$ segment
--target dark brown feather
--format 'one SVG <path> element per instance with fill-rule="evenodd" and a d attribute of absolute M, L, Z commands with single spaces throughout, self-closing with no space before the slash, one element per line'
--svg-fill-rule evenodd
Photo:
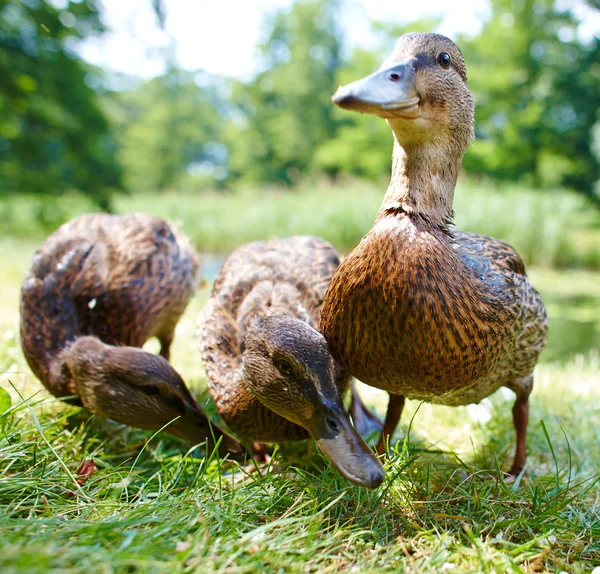
<path fill-rule="evenodd" d="M 284 239 L 246 244 L 232 253 L 223 266 L 215 282 L 211 297 L 204 307 L 199 320 L 198 337 L 211 395 L 224 421 L 241 436 L 250 440 L 265 442 L 280 442 L 300 439 L 309 436 L 304 429 L 269 410 L 252 395 L 242 379 L 243 334 L 253 319 L 275 312 L 298 318 L 318 330 L 322 300 L 330 280 L 339 263 L 338 255 L 329 243 L 314 237 L 293 237 Z M 348 376 L 339 370 L 335 378 L 342 393 L 348 385 Z"/>
<path fill-rule="evenodd" d="M 77 336 L 94 335 L 107 344 L 140 347 L 152 336 L 171 340 L 176 325 L 195 289 L 200 269 L 200 259 L 184 237 L 163 220 L 140 214 L 117 216 L 102 214 L 88 214 L 66 223 L 49 237 L 33 257 L 30 269 L 23 284 L 21 298 L 21 335 L 22 347 L 30 367 L 53 395 L 59 397 L 76 394 L 68 379 L 50 377 L 50 365 L 62 349 Z"/>

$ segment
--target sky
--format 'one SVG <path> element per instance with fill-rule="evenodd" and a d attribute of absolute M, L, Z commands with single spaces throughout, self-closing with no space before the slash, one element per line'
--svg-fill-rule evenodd
<path fill-rule="evenodd" d="M 248 80 L 258 71 L 259 60 L 256 47 L 263 35 L 264 17 L 275 10 L 289 6 L 292 0 L 165 0 L 167 35 L 159 28 L 150 0 L 102 0 L 102 19 L 111 31 L 101 37 L 86 40 L 80 48 L 81 56 L 91 63 L 114 71 L 149 78 L 164 72 L 164 63 L 159 51 L 168 45 L 170 36 L 175 39 L 178 65 L 186 69 L 199 70 Z M 369 30 L 369 20 L 387 20 L 399 23 L 406 23 L 425 17 L 437 16 L 442 20 L 436 31 L 453 38 L 457 33 L 477 34 L 490 12 L 488 0 L 346 0 L 342 24 L 352 45 L 370 46 L 374 42 Z M 590 12 L 577 0 L 558 0 L 578 5 L 577 11 L 582 23 L 578 34 L 585 39 L 600 32 L 600 12 Z M 59 8 L 66 0 L 51 0 Z"/>

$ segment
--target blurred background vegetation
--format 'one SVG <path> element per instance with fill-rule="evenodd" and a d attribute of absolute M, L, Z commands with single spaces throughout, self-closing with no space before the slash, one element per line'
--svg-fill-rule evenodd
<path fill-rule="evenodd" d="M 600 32 L 599 0 L 474 0 L 459 2 L 389 0 L 382 9 L 388 20 L 367 22 L 366 7 L 385 0 L 95 0 L 0 0 L 0 389 L 25 395 L 31 414 L 15 401 L 15 423 L 0 440 L 0 566 L 2 572 L 41 572 L 122 571 L 225 571 L 286 570 L 403 571 L 550 571 L 589 572 L 600 563 L 598 456 L 600 441 L 600 40 L 582 32 L 592 15 Z M 227 253 L 247 241 L 294 234 L 316 234 L 347 253 L 371 227 L 390 176 L 392 133 L 379 118 L 336 110 L 329 100 L 336 87 L 376 70 L 399 35 L 407 31 L 446 31 L 443 19 L 393 22 L 391 12 L 410 12 L 416 4 L 443 6 L 456 20 L 465 16 L 464 5 L 489 6 L 476 21 L 478 32 L 452 36 L 463 50 L 476 103 L 476 140 L 465 157 L 454 205 L 458 227 L 504 239 L 518 250 L 549 311 L 550 339 L 537 371 L 529 437 L 528 479 L 508 490 L 502 481 L 480 480 L 471 471 L 501 465 L 513 443 L 508 396 L 499 393 L 481 405 L 454 409 L 413 403 L 403 425 L 402 458 L 392 457 L 393 483 L 369 499 L 301 461 L 299 470 L 247 479 L 181 453 L 180 447 L 73 412 L 44 394 L 26 366 L 19 344 L 19 292 L 32 254 L 47 235 L 66 220 L 87 211 L 148 212 L 176 221 L 204 254 L 204 274 L 210 283 Z M 131 76 L 85 54 L 83 47 L 112 38 L 110 12 L 129 5 L 126 32 L 163 39 L 143 48 L 162 64 L 147 77 L 130 65 Z M 182 67 L 182 37 L 173 32 L 176 18 L 186 19 L 191 51 L 224 49 L 246 63 L 248 46 L 236 35 L 257 25 L 248 16 L 247 5 L 258 11 L 267 5 L 254 68 L 236 77 L 220 64 L 210 70 Z M 209 282 L 192 302 L 178 327 L 172 362 L 195 393 L 207 393 L 195 337 L 197 316 L 210 288 Z M 80 460 L 95 460 L 99 469 L 85 486 L 85 499 L 69 489 Z M 363 13 L 370 42 L 357 42 L 355 24 Z M 386 399 L 363 388 L 362 394 L 380 408 Z M 126 41 L 115 56 L 131 57 Z"/>
<path fill-rule="evenodd" d="M 353 48 L 343 24 L 344 0 L 299 0 L 266 16 L 257 75 L 245 80 L 177 68 L 174 39 L 164 49 L 165 73 L 149 80 L 119 76 L 84 62 L 78 48 L 84 39 L 105 33 L 99 1 L 0 0 L 0 231 L 9 236 L 39 237 L 75 214 L 96 209 L 149 211 L 181 221 L 200 249 L 224 252 L 246 240 L 291 233 L 322 234 L 343 250 L 350 249 L 370 227 L 390 173 L 392 135 L 386 124 L 377 118 L 334 109 L 329 99 L 336 86 L 366 75 L 378 67 L 398 36 L 407 31 L 436 30 L 438 19 L 407 23 L 372 22 L 373 47 Z M 584 43 L 577 33 L 580 22 L 568 4 L 547 0 L 492 0 L 490 15 L 477 36 L 454 37 L 466 56 L 470 87 L 476 97 L 476 140 L 464 159 L 464 174 L 456 200 L 457 223 L 465 228 L 503 237 L 522 251 L 527 262 L 544 266 L 600 268 L 600 40 L 596 37 Z M 161 0 L 148 0 L 159 23 L 169 15 Z"/>

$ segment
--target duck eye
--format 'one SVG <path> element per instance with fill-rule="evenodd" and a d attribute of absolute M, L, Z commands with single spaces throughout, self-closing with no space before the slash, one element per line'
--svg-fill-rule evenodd
<path fill-rule="evenodd" d="M 276 367 L 280 372 L 280 373 L 284 375 L 290 375 L 293 369 L 292 364 L 288 361 L 284 359 L 277 359 L 274 363 Z"/>
<path fill-rule="evenodd" d="M 451 62 L 451 58 L 449 54 L 445 52 L 441 52 L 437 57 L 437 61 L 439 65 L 443 68 L 448 69 L 450 66 Z"/>
<path fill-rule="evenodd" d="M 142 392 L 143 392 L 148 395 L 154 395 L 159 394 L 159 389 L 157 385 L 151 384 L 149 385 L 145 385 L 141 387 Z"/>
<path fill-rule="evenodd" d="M 186 412 L 186 408 L 184 403 L 182 399 L 176 396 L 170 396 L 165 400 L 169 405 L 183 416 Z"/>
<path fill-rule="evenodd" d="M 338 421 L 331 417 L 327 417 L 326 422 L 326 423 L 330 430 L 335 432 L 339 431 L 339 425 Z"/>

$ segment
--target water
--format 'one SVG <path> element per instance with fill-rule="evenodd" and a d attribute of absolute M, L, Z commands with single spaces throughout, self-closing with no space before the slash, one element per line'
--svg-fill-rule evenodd
<path fill-rule="evenodd" d="M 227 256 L 225 256 L 216 254 L 202 253 L 202 272 L 203 278 L 207 281 L 212 282 L 216 277 Z"/>
<path fill-rule="evenodd" d="M 549 319 L 549 337 L 548 344 L 542 356 L 542 361 L 566 360 L 578 353 L 586 354 L 593 350 L 600 351 L 600 291 L 597 297 L 557 296 L 550 292 L 541 291 L 548 311 Z M 598 278 L 600 283 L 600 273 Z"/>

